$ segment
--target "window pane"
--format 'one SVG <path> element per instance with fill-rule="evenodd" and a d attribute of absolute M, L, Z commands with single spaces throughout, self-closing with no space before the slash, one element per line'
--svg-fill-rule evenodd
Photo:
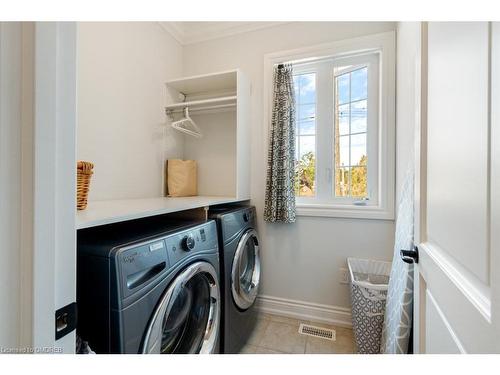
<path fill-rule="evenodd" d="M 341 135 L 349 134 L 349 104 L 345 104 L 347 105 L 343 105 L 339 106 L 337 111 L 338 115 L 338 134 Z"/>
<path fill-rule="evenodd" d="M 339 140 L 339 144 L 340 156 L 338 165 L 339 167 L 344 166 L 348 166 L 350 165 L 349 156 L 349 136 L 342 136 L 338 138 Z"/>
<path fill-rule="evenodd" d="M 299 121 L 304 120 L 309 120 L 314 119 L 315 115 L 315 104 L 309 104 L 305 105 L 299 105 L 299 114 L 298 119 Z"/>
<path fill-rule="evenodd" d="M 359 101 L 351 104 L 351 133 L 367 132 L 367 100 Z"/>
<path fill-rule="evenodd" d="M 340 168 L 336 169 L 335 178 L 335 195 L 337 196 L 344 197 L 349 196 L 349 168 L 347 167 L 345 168 Z"/>
<path fill-rule="evenodd" d="M 302 121 L 298 123 L 299 133 L 301 135 L 314 135 L 315 133 L 315 122 L 313 121 Z"/>
<path fill-rule="evenodd" d="M 349 78 L 349 74 L 346 74 L 336 77 L 336 96 L 337 104 L 343 104 L 349 102 L 350 98 L 350 94 L 349 90 L 350 90 Z"/>
<path fill-rule="evenodd" d="M 300 76 L 293 76 L 294 92 L 294 93 L 295 98 L 296 104 L 299 98 L 299 84 Z"/>
<path fill-rule="evenodd" d="M 354 197 L 367 197 L 367 167 L 351 167 L 351 195 Z"/>
<path fill-rule="evenodd" d="M 307 74 L 300 75 L 300 95 L 299 99 L 301 104 L 312 103 L 316 102 L 315 93 L 315 73 Z"/>
<path fill-rule="evenodd" d="M 299 146 L 300 150 L 299 157 L 301 160 L 306 154 L 310 153 L 314 154 L 315 152 L 315 136 L 300 136 L 299 139 Z"/>
<path fill-rule="evenodd" d="M 315 196 L 315 136 L 303 136 L 299 137 L 300 157 L 297 167 L 296 182 L 296 193 L 300 196 Z"/>
<path fill-rule="evenodd" d="M 351 157 L 350 161 L 352 166 L 359 165 L 367 165 L 367 160 L 366 133 L 362 134 L 352 135 L 351 138 Z"/>
<path fill-rule="evenodd" d="M 316 73 L 307 73 L 294 76 L 294 88 L 296 95 L 296 110 L 297 126 L 296 149 L 296 167 L 295 194 L 298 196 L 314 196 L 315 190 L 315 134 L 316 96 Z"/>
<path fill-rule="evenodd" d="M 353 101 L 367 98 L 367 67 L 351 72 L 351 101 Z"/>

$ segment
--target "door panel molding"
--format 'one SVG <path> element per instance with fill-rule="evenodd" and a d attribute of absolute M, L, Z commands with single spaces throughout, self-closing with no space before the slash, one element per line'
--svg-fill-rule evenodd
<path fill-rule="evenodd" d="M 488 213 L 489 199 L 488 188 L 489 90 L 489 32 L 488 22 L 442 23 L 432 21 L 429 25 L 428 110 L 429 124 L 428 128 L 427 147 L 427 240 L 431 242 L 431 237 L 446 251 L 485 283 L 489 283 L 489 242 L 487 238 L 489 222 Z"/>
<path fill-rule="evenodd" d="M 482 282 L 468 269 L 464 267 L 439 246 L 430 242 L 426 242 L 419 245 L 419 250 L 425 252 L 431 259 L 439 269 L 440 271 L 444 273 L 472 304 L 476 307 L 489 322 L 491 321 L 491 311 L 490 288 Z"/>
<path fill-rule="evenodd" d="M 435 261 L 432 251 L 422 245 L 419 247 L 420 253 L 420 262 L 421 276 L 425 279 L 426 285 L 425 293 L 431 292 L 436 301 L 439 301 L 440 308 L 449 323 L 454 329 L 455 334 L 459 337 L 466 353 L 491 353 L 495 344 L 495 340 L 491 333 L 491 327 L 490 320 L 485 318 L 483 314 L 475 307 L 457 286 L 440 267 Z M 424 338 L 427 343 L 434 339 L 428 336 Z"/>
<path fill-rule="evenodd" d="M 427 321 L 429 321 L 433 324 L 429 326 L 429 330 L 435 332 L 439 332 L 439 341 L 442 341 L 445 336 L 441 331 L 445 331 L 449 338 L 449 341 L 453 343 L 451 344 L 456 346 L 456 351 L 449 350 L 449 345 L 445 345 L 445 350 L 441 351 L 440 349 L 435 347 L 435 343 L 433 342 L 429 343 L 432 345 L 431 351 L 434 353 L 451 354 L 465 354 L 466 352 L 463 346 L 440 307 L 430 291 L 427 289 L 426 296 L 426 300 L 428 301 L 426 310 Z M 432 320 L 430 315 L 433 311 L 431 310 L 435 310 L 435 315 Z M 439 330 L 439 324 L 435 324 L 441 322 L 442 328 L 443 329 Z M 436 318 L 440 319 L 436 322 Z"/>

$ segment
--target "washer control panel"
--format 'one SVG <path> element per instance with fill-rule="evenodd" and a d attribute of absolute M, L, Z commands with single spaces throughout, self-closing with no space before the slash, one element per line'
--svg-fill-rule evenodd
<path fill-rule="evenodd" d="M 171 266 L 180 261 L 185 257 L 192 255 L 192 253 L 218 250 L 216 225 L 214 221 L 210 221 L 196 226 L 179 232 L 174 235 L 170 236 L 165 239 L 168 257 Z"/>
<path fill-rule="evenodd" d="M 147 283 L 151 282 L 177 263 L 197 252 L 218 252 L 216 224 L 213 220 L 205 223 L 190 226 L 185 229 L 180 229 L 178 232 L 174 231 L 168 234 L 134 245 L 121 248 L 118 252 L 119 277 L 121 280 L 122 297 L 128 297 Z"/>

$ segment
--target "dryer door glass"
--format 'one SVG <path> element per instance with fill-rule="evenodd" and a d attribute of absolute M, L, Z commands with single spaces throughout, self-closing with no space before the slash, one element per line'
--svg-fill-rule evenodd
<path fill-rule="evenodd" d="M 199 262 L 190 266 L 178 276 L 167 290 L 151 322 L 145 338 L 143 352 L 167 354 L 176 353 L 185 353 L 189 354 L 200 353 L 211 353 L 215 351 L 217 342 L 220 311 L 220 306 L 218 280 L 215 269 L 209 263 Z"/>
<path fill-rule="evenodd" d="M 259 246 L 259 241 L 255 230 L 251 229 L 243 234 L 238 245 L 233 262 L 232 269 L 232 293 L 234 301 L 238 308 L 245 310 L 252 306 L 257 296 L 260 280 L 260 269 Z"/>

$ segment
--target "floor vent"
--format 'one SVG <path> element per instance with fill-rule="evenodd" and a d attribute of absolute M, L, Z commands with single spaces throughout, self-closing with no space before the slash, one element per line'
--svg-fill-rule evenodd
<path fill-rule="evenodd" d="M 304 324 L 300 324 L 299 331 L 300 334 L 316 337 L 321 338 L 328 340 L 335 341 L 336 339 L 336 334 L 335 330 Z"/>

